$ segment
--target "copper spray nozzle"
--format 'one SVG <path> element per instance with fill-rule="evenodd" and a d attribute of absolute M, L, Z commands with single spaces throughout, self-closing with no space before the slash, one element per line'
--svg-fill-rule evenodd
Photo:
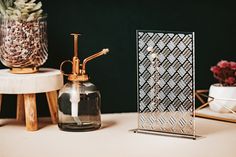
<path fill-rule="evenodd" d="M 92 55 L 84 59 L 83 63 L 81 64 L 80 65 L 80 61 L 78 57 L 78 36 L 81 35 L 76 33 L 72 33 L 70 34 L 74 36 L 74 55 L 72 61 L 70 60 L 63 61 L 60 66 L 60 69 L 65 76 L 69 76 L 68 79 L 68 80 L 73 81 L 77 81 L 77 80 L 81 81 L 85 81 L 88 80 L 88 75 L 86 73 L 86 63 L 91 60 L 100 56 L 103 55 L 107 54 L 109 51 L 109 49 L 103 49 L 103 50 Z M 66 74 L 62 71 L 63 65 L 66 63 L 71 63 L 72 65 L 72 73 L 68 74 Z"/>

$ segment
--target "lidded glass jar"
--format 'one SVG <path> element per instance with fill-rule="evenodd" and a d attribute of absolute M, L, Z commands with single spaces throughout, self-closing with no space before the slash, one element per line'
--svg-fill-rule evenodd
<path fill-rule="evenodd" d="M 59 120 L 58 125 L 61 130 L 68 131 L 89 131 L 98 129 L 101 125 L 101 96 L 95 85 L 89 81 L 88 76 L 85 70 L 85 66 L 87 62 L 95 58 L 104 54 L 108 53 L 109 49 L 105 49 L 91 56 L 84 59 L 83 64 L 79 64 L 80 61 L 77 56 L 78 52 L 77 41 L 78 43 L 78 34 L 71 34 L 75 36 L 74 37 L 74 56 L 72 61 L 68 60 L 62 62 L 60 69 L 62 70 L 64 63 L 68 62 L 72 64 L 72 74 L 63 74 L 69 77 L 68 78 L 69 82 L 65 84 L 61 90 L 59 91 L 58 104 L 59 105 L 58 110 Z"/>

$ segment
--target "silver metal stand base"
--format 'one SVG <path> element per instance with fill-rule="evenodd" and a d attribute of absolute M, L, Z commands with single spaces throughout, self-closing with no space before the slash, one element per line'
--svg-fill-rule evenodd
<path fill-rule="evenodd" d="M 186 138 L 196 140 L 197 136 L 195 135 L 181 134 L 173 133 L 163 132 L 150 130 L 140 129 L 134 129 L 130 131 L 133 131 L 135 133 L 139 133 L 150 134 L 164 136 L 175 137 L 182 138 Z"/>

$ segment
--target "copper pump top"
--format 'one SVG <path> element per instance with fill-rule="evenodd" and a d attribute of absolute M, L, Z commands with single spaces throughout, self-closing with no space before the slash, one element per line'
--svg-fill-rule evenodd
<path fill-rule="evenodd" d="M 78 36 L 81 34 L 72 33 L 71 35 L 75 36 L 74 37 L 74 55 L 71 62 L 71 60 L 66 60 L 61 63 L 60 68 L 60 69 L 63 74 L 63 75 L 68 76 L 68 80 L 73 81 L 87 81 L 88 79 L 88 75 L 86 73 L 86 63 L 91 60 L 100 56 L 108 53 L 109 51 L 109 49 L 103 49 L 103 50 L 92 55 L 84 59 L 82 64 L 80 64 L 80 61 L 78 57 Z M 68 62 L 72 64 L 72 73 L 68 74 L 64 73 L 62 70 L 64 64 Z"/>

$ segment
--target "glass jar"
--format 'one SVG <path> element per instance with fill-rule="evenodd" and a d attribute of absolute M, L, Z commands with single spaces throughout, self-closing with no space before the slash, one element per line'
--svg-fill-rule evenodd
<path fill-rule="evenodd" d="M 65 84 L 63 88 L 60 90 L 58 99 L 59 111 L 58 110 L 59 120 L 58 125 L 61 130 L 68 131 L 89 131 L 98 129 L 101 125 L 101 113 L 100 109 L 101 105 L 101 99 L 100 92 L 97 90 L 95 85 L 88 81 L 73 81 Z"/>
<path fill-rule="evenodd" d="M 30 68 L 28 67 L 34 68 L 38 67 L 44 64 L 48 57 L 48 52 L 47 29 L 47 24 L 46 17 L 31 21 L 16 20 L 4 18 L 0 19 L 1 23 L 0 30 L 1 30 L 0 41 L 0 61 L 6 66 L 12 68 Z"/>

